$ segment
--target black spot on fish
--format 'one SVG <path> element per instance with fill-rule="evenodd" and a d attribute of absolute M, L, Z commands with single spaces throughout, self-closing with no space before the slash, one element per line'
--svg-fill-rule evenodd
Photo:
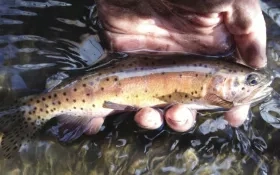
<path fill-rule="evenodd" d="M 207 79 L 208 75 L 208 74 L 206 74 L 205 76 Z"/>
<path fill-rule="evenodd" d="M 242 90 L 245 90 L 245 87 L 242 87 Z"/>
<path fill-rule="evenodd" d="M 194 92 L 191 92 L 191 95 L 194 95 Z"/>
<path fill-rule="evenodd" d="M 193 101 L 192 97 L 190 100 L 191 101 Z"/>
<path fill-rule="evenodd" d="M 77 90 L 75 87 L 74 89 L 75 93 Z"/>
<path fill-rule="evenodd" d="M 203 90 L 203 86 L 202 85 L 201 90 Z"/>
<path fill-rule="evenodd" d="M 88 93 L 85 95 L 90 96 L 90 94 Z"/>
<path fill-rule="evenodd" d="M 92 104 L 92 107 L 95 107 L 95 104 Z"/>
<path fill-rule="evenodd" d="M 234 88 L 235 87 L 239 86 L 239 83 L 238 78 L 235 78 L 234 84 Z"/>
<path fill-rule="evenodd" d="M 106 77 L 106 81 L 109 81 L 111 79 L 107 78 Z"/>
<path fill-rule="evenodd" d="M 40 103 L 40 100 L 35 101 L 38 103 Z"/>
<path fill-rule="evenodd" d="M 47 109 L 46 111 L 47 115 L 49 112 Z"/>
<path fill-rule="evenodd" d="M 198 74 L 197 74 L 194 76 L 198 77 Z"/>
<path fill-rule="evenodd" d="M 66 96 L 66 92 L 64 92 L 63 95 Z"/>
<path fill-rule="evenodd" d="M 48 98 L 51 99 L 51 95 L 49 95 Z"/>
<path fill-rule="evenodd" d="M 68 97 L 67 99 L 66 97 L 66 101 L 69 101 Z"/>
<path fill-rule="evenodd" d="M 162 72 L 161 75 L 164 75 L 165 73 L 166 72 Z"/>
<path fill-rule="evenodd" d="M 101 90 L 104 91 L 104 87 L 101 87 Z"/>
<path fill-rule="evenodd" d="M 47 99 L 44 97 L 42 97 L 42 101 L 45 101 Z"/>
<path fill-rule="evenodd" d="M 73 101 L 75 104 L 76 100 L 76 99 L 74 99 Z"/>
<path fill-rule="evenodd" d="M 114 81 L 118 81 L 118 78 L 114 78 Z"/>
<path fill-rule="evenodd" d="M 40 111 L 43 112 L 43 110 L 44 109 L 40 108 Z"/>
<path fill-rule="evenodd" d="M 31 98 L 30 101 L 31 102 L 34 100 Z"/>
<path fill-rule="evenodd" d="M 201 62 L 200 64 L 199 62 L 199 66 L 202 66 Z"/>
<path fill-rule="evenodd" d="M 173 96 L 170 95 L 167 97 L 171 98 Z"/>
<path fill-rule="evenodd" d="M 179 77 L 182 78 L 182 74 L 179 74 Z"/>
<path fill-rule="evenodd" d="M 29 117 L 26 119 L 29 121 L 32 119 Z"/>
<path fill-rule="evenodd" d="M 203 66 L 206 68 L 209 66 L 205 65 Z"/>
<path fill-rule="evenodd" d="M 83 84 L 83 87 L 86 87 L 86 84 Z"/>
<path fill-rule="evenodd" d="M 39 119 L 42 117 L 38 116 L 36 117 Z"/>
<path fill-rule="evenodd" d="M 76 109 L 75 105 L 73 108 Z"/>
<path fill-rule="evenodd" d="M 59 100 L 58 102 L 59 106 L 61 103 Z"/>
<path fill-rule="evenodd" d="M 197 91 L 195 91 L 195 94 L 197 94 Z"/>
<path fill-rule="evenodd" d="M 55 99 L 57 96 L 56 92 L 54 95 Z"/>
<path fill-rule="evenodd" d="M 29 112 L 30 116 L 32 113 L 30 110 Z"/>
<path fill-rule="evenodd" d="M 194 64 L 195 68 L 197 65 L 198 64 Z"/>
<path fill-rule="evenodd" d="M 92 86 L 94 85 L 94 82 L 89 82 L 89 85 Z"/>
<path fill-rule="evenodd" d="M 82 102 L 85 103 L 85 100 L 83 98 Z"/>
<path fill-rule="evenodd" d="M 79 108 L 82 110 L 83 110 L 83 108 Z"/>

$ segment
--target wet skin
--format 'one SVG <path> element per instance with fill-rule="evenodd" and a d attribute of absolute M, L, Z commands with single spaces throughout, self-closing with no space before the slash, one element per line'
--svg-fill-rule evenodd
<path fill-rule="evenodd" d="M 265 23 L 258 0 L 214 0 L 210 1 L 204 0 L 132 0 L 97 0 L 98 10 L 100 21 L 104 29 L 104 34 L 107 39 L 107 48 L 113 51 L 119 51 L 131 53 L 139 53 L 143 54 L 151 52 L 163 54 L 186 53 L 191 53 L 205 55 L 216 55 L 228 53 L 232 48 L 237 48 L 239 55 L 237 61 L 252 67 L 259 68 L 266 66 L 266 28 Z M 190 110 L 183 104 L 178 104 L 171 107 L 163 113 L 151 108 L 145 108 L 139 111 L 135 117 L 135 121 L 142 127 L 149 129 L 155 129 L 161 126 L 164 119 L 169 126 L 176 131 L 183 132 L 191 128 L 194 123 L 196 115 L 196 111 Z M 234 127 L 238 127 L 246 120 L 249 108 L 249 104 L 244 106 L 234 107 L 224 114 L 225 119 Z M 102 122 L 99 122 L 98 129 Z"/>

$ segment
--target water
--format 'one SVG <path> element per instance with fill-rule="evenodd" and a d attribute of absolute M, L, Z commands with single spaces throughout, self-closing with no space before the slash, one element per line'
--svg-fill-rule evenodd
<path fill-rule="evenodd" d="M 144 131 L 136 127 L 130 118 L 124 119 L 120 117 L 116 119 L 109 119 L 104 126 L 103 131 L 96 135 L 89 137 L 84 137 L 71 144 L 59 144 L 54 137 L 47 135 L 27 146 L 22 148 L 17 160 L 12 162 L 0 158 L 0 174 L 113 174 L 262 174 L 279 174 L 279 147 L 280 143 L 279 124 L 280 62 L 279 56 L 280 40 L 279 26 L 266 16 L 268 28 L 268 51 L 271 69 L 277 77 L 273 84 L 276 92 L 271 100 L 252 108 L 249 114 L 249 118 L 242 127 L 238 129 L 230 128 L 218 113 L 199 117 L 195 127 L 188 133 L 179 134 L 171 131 L 166 127 L 161 131 Z M 47 0 L 27 1 L 0 0 L 0 93 L 1 105 L 6 104 L 19 97 L 43 91 L 46 87 L 51 88 L 46 82 L 52 80 L 50 84 L 59 83 L 60 79 L 80 73 L 104 57 L 104 50 L 97 34 L 99 27 L 96 17 L 96 11 L 93 0 L 84 0 L 76 1 L 72 0 L 56 1 Z"/>

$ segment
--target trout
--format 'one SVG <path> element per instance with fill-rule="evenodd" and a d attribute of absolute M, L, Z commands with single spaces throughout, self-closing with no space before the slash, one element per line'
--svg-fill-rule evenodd
<path fill-rule="evenodd" d="M 3 109 L 0 113 L 0 129 L 4 134 L 1 144 L 5 158 L 11 158 L 12 154 L 17 152 L 24 142 L 30 140 L 43 127 L 46 122 L 55 117 L 70 131 L 67 137 L 70 140 L 86 132 L 91 132 L 92 120 L 98 118 L 103 118 L 119 110 L 126 110 L 137 109 L 145 107 L 163 107 L 172 104 L 180 103 L 187 104 L 189 108 L 197 110 L 222 108 L 229 109 L 235 106 L 254 103 L 260 101 L 270 94 L 272 90 L 269 86 L 272 80 L 269 74 L 262 71 L 258 71 L 242 65 L 217 59 L 201 58 L 189 58 L 178 57 L 174 58 L 153 59 L 145 58 L 131 58 L 118 61 L 111 65 L 79 77 L 69 82 L 65 82 L 61 84 L 49 91 L 38 95 L 34 95 L 21 99 L 17 105 L 8 109 Z"/>

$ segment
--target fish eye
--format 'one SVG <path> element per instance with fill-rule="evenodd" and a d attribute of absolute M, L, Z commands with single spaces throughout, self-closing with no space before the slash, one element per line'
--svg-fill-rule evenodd
<path fill-rule="evenodd" d="M 260 80 L 259 76 L 256 74 L 249 74 L 246 79 L 246 84 L 251 85 L 249 86 L 254 86 L 258 84 Z"/>

